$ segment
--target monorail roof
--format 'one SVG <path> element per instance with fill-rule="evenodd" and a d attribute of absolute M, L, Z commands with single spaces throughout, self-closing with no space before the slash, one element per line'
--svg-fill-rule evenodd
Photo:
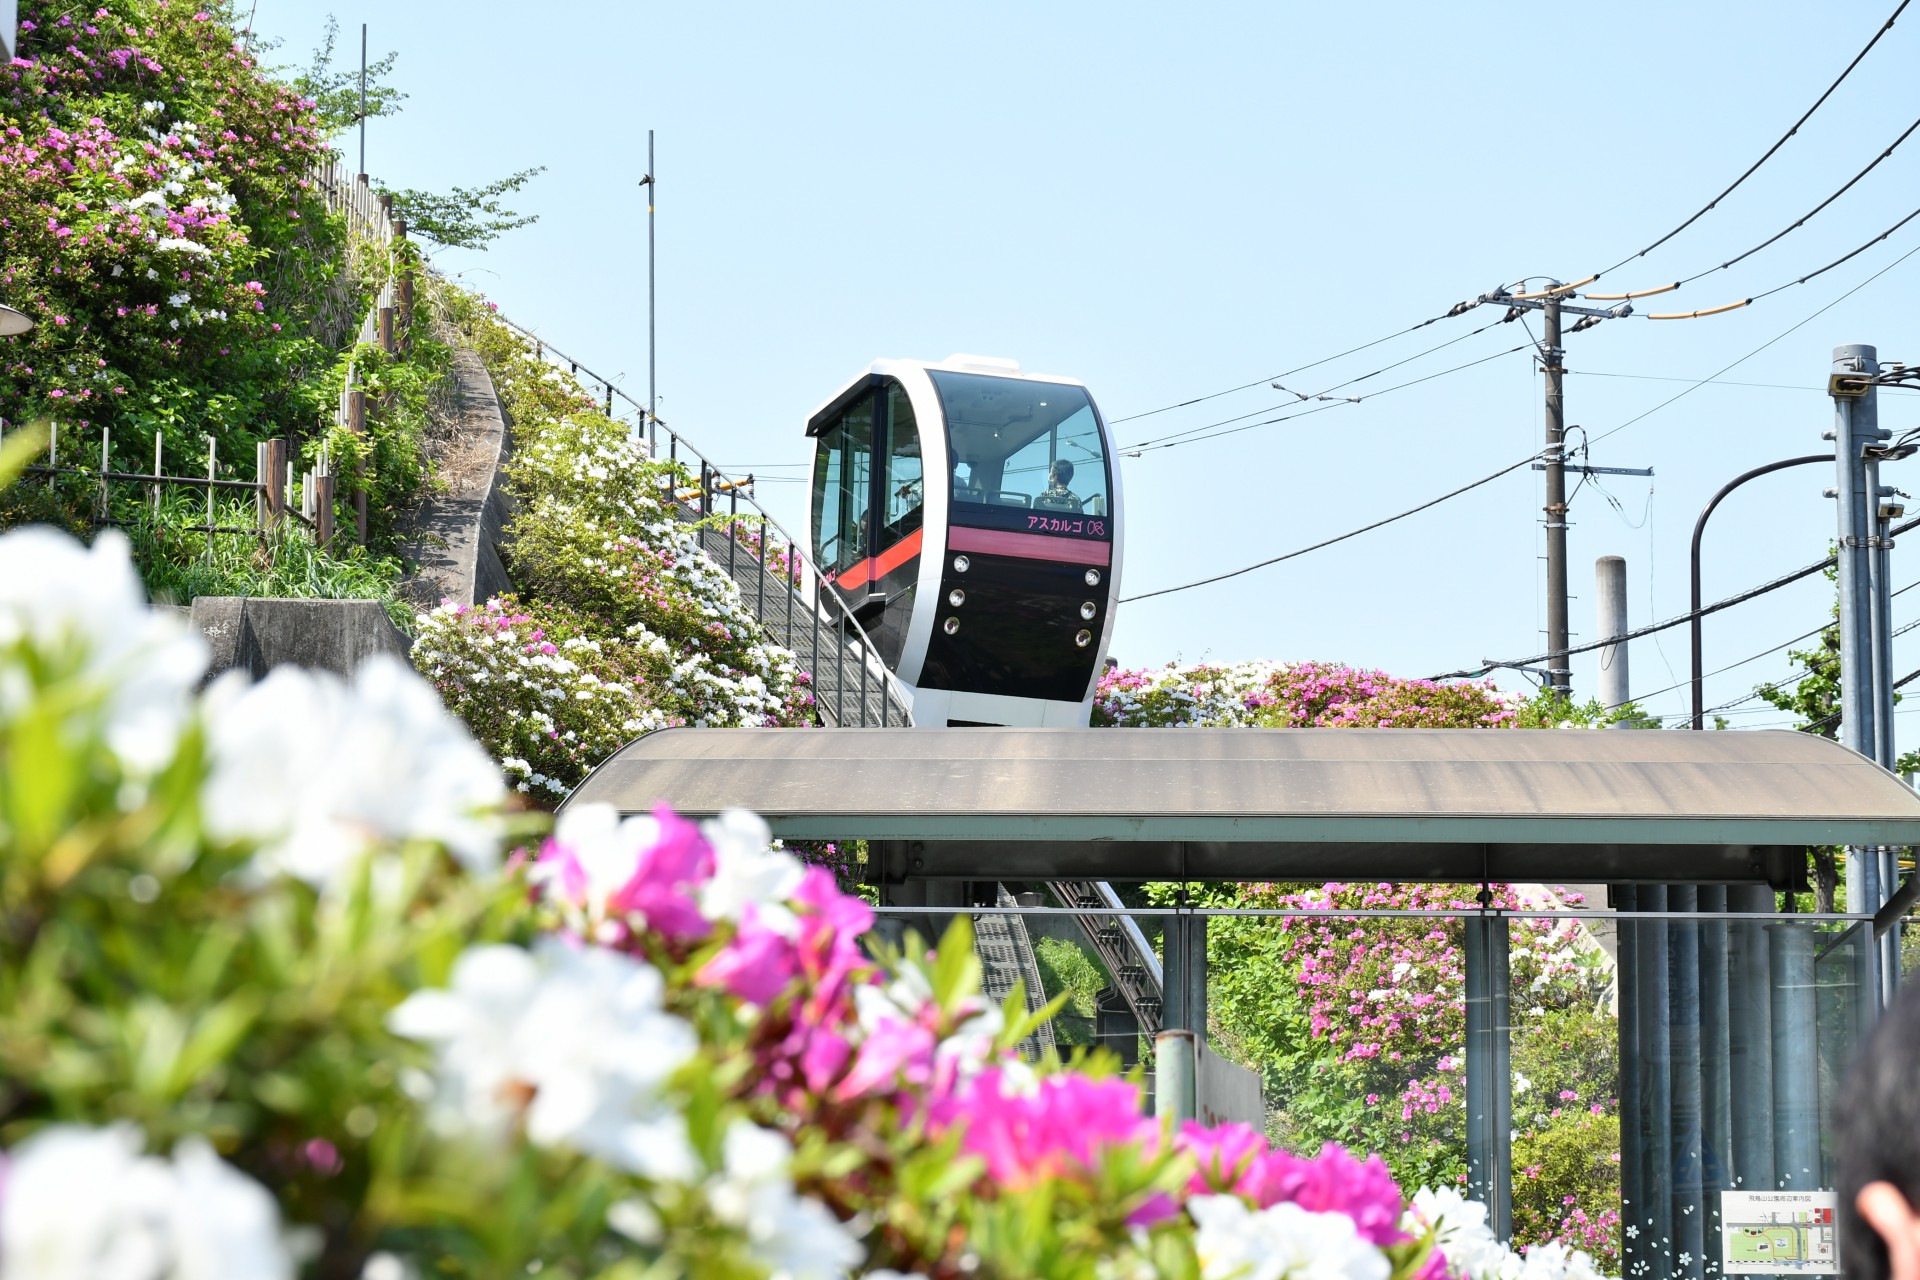
<path fill-rule="evenodd" d="M 1828 740 L 1799 732 L 1395 729 L 901 729 L 674 729 L 652 733 L 620 750 L 583 783 L 568 803 L 606 802 L 635 813 L 662 802 L 695 817 L 738 806 L 763 814 L 779 837 L 868 840 L 904 874 L 1011 879 L 1097 875 L 1106 879 L 1268 879 L 1350 877 L 1416 880 L 1785 881 L 1803 866 L 1806 845 L 1920 845 L 1920 796 L 1879 766 Z"/>

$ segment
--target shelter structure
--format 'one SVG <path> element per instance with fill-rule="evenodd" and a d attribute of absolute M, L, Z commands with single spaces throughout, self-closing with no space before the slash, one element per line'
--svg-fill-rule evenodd
<path fill-rule="evenodd" d="M 1508 921 L 1483 890 L 1491 882 L 1607 883 L 1618 920 L 1623 1211 L 1629 1223 L 1628 1276 L 1719 1275 L 1718 1191 L 1831 1187 L 1820 1097 L 1871 1010 L 1878 977 L 1869 917 L 1797 917 L 1777 910 L 1775 893 L 1801 885 L 1808 847 L 1920 845 L 1920 796 L 1871 761 L 1817 736 L 1782 731 L 1702 733 L 1421 729 L 1147 731 L 954 728 L 798 731 L 673 729 L 644 736 L 601 765 L 569 799 L 642 813 L 663 802 L 694 818 L 738 807 L 761 813 L 777 837 L 868 841 L 870 871 L 888 904 L 967 909 L 966 882 L 1392 880 L 1480 885 L 1481 910 L 1448 913 L 1465 924 L 1469 1186 L 1505 1228 L 1511 1176 Z M 1166 928 L 1167 1026 L 1204 1029 L 1204 912 Z"/>

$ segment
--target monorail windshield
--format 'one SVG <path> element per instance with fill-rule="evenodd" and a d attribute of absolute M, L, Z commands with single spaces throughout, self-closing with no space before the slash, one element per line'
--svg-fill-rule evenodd
<path fill-rule="evenodd" d="M 1100 425 L 1088 393 L 1080 386 L 939 370 L 928 371 L 943 403 L 952 467 L 952 522 L 959 525 L 1107 539 L 1111 537 L 1108 467 Z"/>

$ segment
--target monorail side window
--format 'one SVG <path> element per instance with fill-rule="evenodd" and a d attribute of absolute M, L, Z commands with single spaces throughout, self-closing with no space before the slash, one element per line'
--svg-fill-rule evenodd
<path fill-rule="evenodd" d="M 929 369 L 942 400 L 953 462 L 953 520 L 958 524 L 1103 538 L 1111 536 L 1108 472 L 1100 425 L 1087 392 L 1078 386 Z"/>
<path fill-rule="evenodd" d="M 841 573 L 868 555 L 866 527 L 872 485 L 873 397 L 864 395 L 846 409 L 839 421 L 819 434 L 812 485 L 814 560 L 829 575 Z"/>
<path fill-rule="evenodd" d="M 922 453 L 917 425 L 908 395 L 898 383 L 889 383 L 885 397 L 888 433 L 883 519 L 876 553 L 887 550 L 921 528 L 924 517 L 924 485 Z"/>

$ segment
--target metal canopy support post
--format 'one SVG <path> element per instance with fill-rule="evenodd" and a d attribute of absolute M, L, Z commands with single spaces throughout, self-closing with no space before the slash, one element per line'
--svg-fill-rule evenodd
<path fill-rule="evenodd" d="M 1510 988 L 1508 921 L 1502 914 L 1484 911 L 1465 917 L 1466 1061 L 1468 1196 L 1488 1205 L 1488 1226 L 1499 1239 L 1509 1239 L 1512 1229 L 1511 1188 L 1511 1137 Z"/>
<path fill-rule="evenodd" d="M 1163 1026 L 1190 1030 L 1203 1037 L 1207 1028 L 1207 917 L 1182 914 L 1166 918 L 1163 934 Z"/>
<path fill-rule="evenodd" d="M 1671 1216 L 1675 1265 L 1671 1273 L 1678 1280 L 1700 1280 L 1704 1273 L 1704 1166 L 1706 1158 L 1703 1123 L 1700 961 L 1700 924 L 1676 920 L 1668 923 L 1669 1044 L 1671 1053 Z M 1684 912 L 1699 910 L 1697 887 L 1677 884 L 1667 889 L 1669 911 Z"/>
<path fill-rule="evenodd" d="M 1641 1201 L 1629 1221 L 1637 1230 L 1638 1259 L 1653 1266 L 1653 1271 L 1633 1271 L 1629 1274 L 1662 1274 L 1674 1252 L 1672 1212 L 1673 1163 L 1672 1090 L 1673 1068 L 1671 1045 L 1669 930 L 1666 920 L 1650 920 L 1636 924 L 1635 997 L 1638 1008 L 1640 1094 L 1629 1116 L 1623 1114 L 1623 1129 L 1630 1123 L 1634 1128 Z M 1665 912 L 1670 908 L 1666 886 L 1641 884 L 1636 895 L 1639 909 L 1644 912 Z"/>
<path fill-rule="evenodd" d="M 1611 903 L 1618 913 L 1615 989 L 1618 1008 L 1618 1057 L 1619 1065 L 1621 1205 L 1623 1223 L 1637 1223 L 1645 1194 L 1636 1121 L 1642 1093 L 1640 1048 L 1641 1036 L 1637 990 L 1638 932 L 1646 926 L 1633 920 L 1638 907 L 1638 887 L 1630 884 L 1614 886 L 1610 891 Z M 1646 1274 L 1635 1269 L 1636 1236 L 1629 1236 L 1622 1242 L 1626 1265 L 1622 1274 L 1632 1276 Z"/>
<path fill-rule="evenodd" d="M 1815 1010 L 1814 941 L 1810 927 L 1794 924 L 1769 924 L 1774 1092 L 1774 1189 L 1809 1190 L 1820 1186 L 1817 1057 Z"/>
<path fill-rule="evenodd" d="M 1699 924 L 1700 1037 L 1702 1112 L 1702 1190 L 1704 1194 L 1704 1275 L 1719 1277 L 1722 1254 L 1719 1192 L 1734 1188 L 1729 1175 L 1731 1135 L 1729 962 L 1732 931 L 1727 920 L 1709 918 Z M 1699 889 L 1699 909 L 1704 916 L 1729 911 L 1727 886 L 1703 885 Z"/>
<path fill-rule="evenodd" d="M 1731 924 L 1728 972 L 1728 1067 L 1731 1119 L 1729 1180 L 1733 1186 L 1751 1191 L 1774 1188 L 1772 1095 L 1773 1091 L 1769 935 L 1764 925 L 1757 921 Z M 1729 909 L 1761 915 L 1775 911 L 1774 891 L 1764 886 L 1731 886 L 1726 890 Z"/>
<path fill-rule="evenodd" d="M 1169 1027 L 1155 1036 L 1155 1080 L 1154 1097 L 1155 1115 L 1163 1119 L 1170 1117 L 1176 1125 L 1195 1118 L 1198 1039 L 1194 1031 Z"/>

